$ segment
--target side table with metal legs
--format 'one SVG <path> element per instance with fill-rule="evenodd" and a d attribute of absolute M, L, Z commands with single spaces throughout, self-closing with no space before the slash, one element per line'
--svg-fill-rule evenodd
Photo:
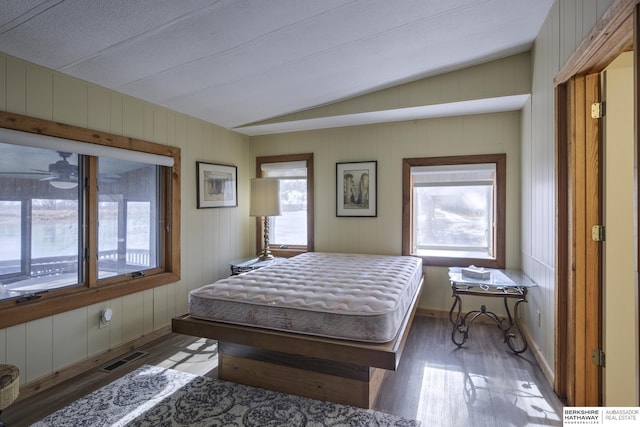
<path fill-rule="evenodd" d="M 507 270 L 487 269 L 491 276 L 487 279 L 480 279 L 463 276 L 461 268 L 453 267 L 448 270 L 454 301 L 449 313 L 449 319 L 453 327 L 451 339 L 459 348 L 469 339 L 469 330 L 474 321 L 481 316 L 485 316 L 492 320 L 503 334 L 505 343 L 516 354 L 526 352 L 528 344 L 519 324 L 519 316 L 518 309 L 520 304 L 527 301 L 528 288 L 536 286 L 534 282 L 520 272 Z M 487 310 L 484 304 L 479 309 L 463 313 L 462 308 L 462 299 L 464 295 L 498 298 L 503 298 L 506 316 L 502 318 L 493 312 Z M 514 299 L 513 317 L 509 306 L 509 299 Z"/>

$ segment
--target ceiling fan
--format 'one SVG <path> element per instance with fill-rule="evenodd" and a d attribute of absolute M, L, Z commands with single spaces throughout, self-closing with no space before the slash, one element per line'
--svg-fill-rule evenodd
<path fill-rule="evenodd" d="M 71 188 L 77 186 L 78 166 L 70 164 L 67 159 L 73 153 L 58 151 L 58 153 L 62 159 L 48 165 L 48 170 L 31 169 L 37 172 L 44 173 L 50 175 L 40 179 L 40 181 L 50 181 L 52 185 L 56 186 L 55 183 L 61 182 L 70 183 L 68 184 L 75 183 L 73 187 L 69 185 L 64 187 Z"/>
<path fill-rule="evenodd" d="M 61 189 L 69 189 L 77 187 L 78 183 L 78 166 L 70 163 L 68 159 L 73 153 L 61 151 L 57 152 L 61 159 L 49 164 L 47 170 L 41 169 L 30 169 L 34 172 L 6 172 L 2 174 L 23 175 L 47 175 L 39 180 L 48 182 L 54 187 Z M 112 182 L 120 178 L 120 175 L 111 173 L 99 173 L 99 182 Z"/>

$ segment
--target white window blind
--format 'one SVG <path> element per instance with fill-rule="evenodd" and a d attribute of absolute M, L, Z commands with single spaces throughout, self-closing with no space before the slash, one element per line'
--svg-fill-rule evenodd
<path fill-rule="evenodd" d="M 292 161 L 290 162 L 263 163 L 261 167 L 265 177 L 278 178 L 301 179 L 307 179 L 307 166 L 305 161 Z"/>
<path fill-rule="evenodd" d="M 107 157 L 117 159 L 169 167 L 174 167 L 174 161 L 173 157 L 101 145 L 38 134 L 19 131 L 4 128 L 0 128 L 0 142 L 38 148 L 68 152 L 99 157 Z"/>

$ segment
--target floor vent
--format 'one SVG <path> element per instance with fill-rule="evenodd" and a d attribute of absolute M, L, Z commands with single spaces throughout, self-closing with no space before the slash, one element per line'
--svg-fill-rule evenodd
<path fill-rule="evenodd" d="M 136 351 L 100 369 L 100 371 L 107 372 L 112 372 L 126 364 L 143 357 L 149 353 L 146 352 Z"/>

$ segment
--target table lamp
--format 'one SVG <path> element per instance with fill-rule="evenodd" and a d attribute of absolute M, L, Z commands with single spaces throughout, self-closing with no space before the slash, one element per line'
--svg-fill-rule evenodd
<path fill-rule="evenodd" d="M 279 188 L 279 180 L 275 178 L 251 178 L 250 207 L 250 216 L 259 217 L 264 217 L 264 248 L 262 253 L 259 258 L 260 261 L 271 260 L 275 257 L 270 253 L 269 246 L 269 216 L 277 216 L 281 215 Z"/>

